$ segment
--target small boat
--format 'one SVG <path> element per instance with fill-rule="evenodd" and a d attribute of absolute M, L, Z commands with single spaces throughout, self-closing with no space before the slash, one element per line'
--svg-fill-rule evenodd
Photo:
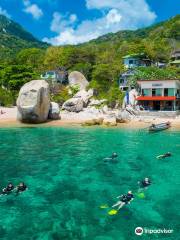
<path fill-rule="evenodd" d="M 165 130 L 171 127 L 171 126 L 170 122 L 165 122 L 167 123 L 153 124 L 149 127 L 149 132 L 155 132 Z"/>

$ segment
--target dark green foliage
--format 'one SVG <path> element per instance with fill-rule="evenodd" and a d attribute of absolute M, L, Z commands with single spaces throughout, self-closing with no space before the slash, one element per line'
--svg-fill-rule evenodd
<path fill-rule="evenodd" d="M 65 101 L 69 99 L 69 97 L 68 88 L 62 85 L 59 89 L 57 93 L 56 94 L 52 94 L 51 96 L 51 100 L 59 104 L 60 105 L 62 105 Z"/>
<path fill-rule="evenodd" d="M 92 66 L 91 64 L 87 62 L 86 63 L 82 62 L 84 63 L 78 63 L 73 66 L 70 70 L 71 71 L 78 71 L 82 73 L 87 79 L 91 79 L 92 71 Z"/>
<path fill-rule="evenodd" d="M 16 60 L 17 64 L 25 64 L 31 67 L 37 71 L 37 72 L 41 73 L 43 69 L 43 64 L 45 52 L 45 50 L 36 48 L 30 48 L 28 49 L 24 49 L 19 52 L 16 57 Z"/>
<path fill-rule="evenodd" d="M 158 80 L 158 79 L 161 80 L 176 79 L 180 79 L 180 70 L 176 68 L 170 67 L 169 67 L 165 69 L 160 69 L 156 67 L 140 67 L 136 69 L 135 75 L 131 77 L 129 81 L 129 85 L 134 86 L 136 86 L 138 80 Z"/>
<path fill-rule="evenodd" d="M 8 66 L 4 65 L 6 66 L 1 66 L 0 75 L 0 85 L 9 90 L 16 91 L 18 91 L 22 85 L 31 80 L 36 78 L 36 75 L 34 71 L 33 72 L 33 68 L 25 65 L 12 65 Z"/>
<path fill-rule="evenodd" d="M 15 55 L 18 51 L 22 49 L 35 47 L 38 48 L 47 48 L 48 46 L 49 45 L 38 40 L 29 33 L 18 24 L 13 21 L 2 15 L 0 15 L 0 59 L 2 59 L 5 57 L 11 57 Z"/>
<path fill-rule="evenodd" d="M 162 61 L 168 63 L 170 60 L 171 52 L 180 47 L 180 14 L 165 22 L 160 23 L 147 28 L 140 29 L 135 31 L 121 31 L 115 34 L 111 33 L 89 42 L 75 46 L 48 47 L 48 45 L 37 40 L 33 36 L 27 32 L 19 25 L 10 20 L 5 17 L 0 15 L 0 85 L 11 91 L 13 96 L 17 93 L 22 85 L 34 78 L 38 79 L 42 72 L 49 70 L 54 70 L 60 67 L 65 67 L 67 71 L 79 71 L 84 74 L 90 83 L 90 87 L 94 88 L 97 94 L 97 98 L 104 98 L 108 99 L 108 104 L 113 105 L 122 101 L 123 95 L 118 88 L 117 81 L 121 73 L 125 71 L 123 64 L 122 57 L 129 54 L 143 53 L 154 62 Z M 164 69 L 159 69 L 155 67 L 150 67 L 137 69 L 135 76 L 130 79 L 130 85 L 135 86 L 138 79 L 164 79 L 179 78 L 180 75 L 177 69 L 170 68 Z M 62 88 L 59 92 L 54 92 L 52 99 L 61 104 L 70 97 L 66 88 Z M 76 89 L 71 89 L 73 94 L 76 92 Z"/>
<path fill-rule="evenodd" d="M 12 106 L 14 104 L 14 100 L 15 100 L 13 95 L 12 92 L 9 91 L 0 87 L 0 106 Z"/>
<path fill-rule="evenodd" d="M 120 91 L 116 80 L 117 80 L 119 73 L 119 69 L 112 65 L 112 66 L 107 65 L 109 64 L 100 64 L 95 67 L 95 68 L 92 75 L 92 80 L 89 87 L 95 89 L 96 94 L 98 99 L 104 98 L 108 100 L 108 104 L 110 107 L 114 107 L 116 104 L 116 103 L 120 104 L 122 103 L 123 95 L 121 91 Z"/>

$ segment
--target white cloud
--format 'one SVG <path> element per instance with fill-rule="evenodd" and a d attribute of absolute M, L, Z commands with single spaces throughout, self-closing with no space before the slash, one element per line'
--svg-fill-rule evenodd
<path fill-rule="evenodd" d="M 54 12 L 53 17 L 53 19 L 51 23 L 51 28 L 50 26 L 51 31 L 58 33 L 61 32 L 70 27 L 72 27 L 77 20 L 77 16 L 75 14 L 67 15 L 64 16 L 57 12 Z"/>
<path fill-rule="evenodd" d="M 23 1 L 25 8 L 24 10 L 23 8 L 23 11 L 32 15 L 34 19 L 38 19 L 43 16 L 43 13 L 42 8 L 41 10 L 37 4 L 33 4 L 28 0 L 23 0 Z"/>
<path fill-rule="evenodd" d="M 3 10 L 1 6 L 0 9 L 0 15 L 3 15 L 9 18 L 10 18 L 10 16 L 4 8 Z"/>
<path fill-rule="evenodd" d="M 156 19 L 156 13 L 152 12 L 147 3 L 146 0 L 86 0 L 86 6 L 88 10 L 95 9 L 99 11 L 102 15 L 101 17 L 94 19 L 90 20 L 88 19 L 83 21 L 77 26 L 73 24 L 73 20 L 71 23 L 71 18 L 76 20 L 77 17 L 71 15 L 71 17 L 67 16 L 61 16 L 58 12 L 57 16 L 53 15 L 53 20 L 51 26 L 51 30 L 59 34 L 58 36 L 49 39 L 45 38 L 44 40 L 54 45 L 75 44 L 82 43 L 96 38 L 107 33 L 112 32 L 114 33 L 120 30 L 131 29 L 135 29 L 146 26 L 150 25 Z"/>

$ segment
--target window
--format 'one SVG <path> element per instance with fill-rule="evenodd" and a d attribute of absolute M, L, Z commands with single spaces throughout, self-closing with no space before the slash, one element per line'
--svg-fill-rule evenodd
<path fill-rule="evenodd" d="M 164 96 L 168 96 L 168 89 L 166 87 L 164 90 Z"/>
<path fill-rule="evenodd" d="M 156 96 L 162 96 L 162 89 L 156 89 Z"/>
<path fill-rule="evenodd" d="M 142 95 L 145 96 L 151 96 L 151 89 L 142 89 Z"/>
<path fill-rule="evenodd" d="M 175 95 L 174 92 L 175 92 L 173 88 L 169 88 L 168 91 L 168 96 L 174 96 Z"/>
<path fill-rule="evenodd" d="M 162 96 L 162 89 L 160 89 L 156 88 L 158 89 L 152 89 L 152 96 Z"/>

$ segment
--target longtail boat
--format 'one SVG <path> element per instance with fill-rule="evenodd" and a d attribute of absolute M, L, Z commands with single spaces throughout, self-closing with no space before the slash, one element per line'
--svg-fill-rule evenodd
<path fill-rule="evenodd" d="M 171 127 L 171 123 L 170 122 L 166 122 L 164 123 L 156 124 L 152 124 L 149 128 L 149 132 L 155 132 L 165 130 Z"/>

